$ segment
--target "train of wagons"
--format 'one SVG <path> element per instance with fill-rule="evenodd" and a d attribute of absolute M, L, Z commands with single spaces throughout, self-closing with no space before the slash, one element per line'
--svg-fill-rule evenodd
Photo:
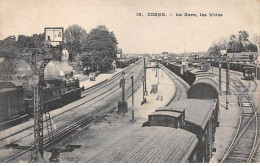
<path fill-rule="evenodd" d="M 117 59 L 116 62 L 116 67 L 119 68 L 123 68 L 127 67 L 131 64 L 134 63 L 139 60 L 139 57 L 130 57 L 132 58 L 124 59 Z"/>
<path fill-rule="evenodd" d="M 252 64 L 248 64 L 244 62 L 230 62 L 229 65 L 230 70 L 234 70 L 236 71 L 243 72 L 243 77 L 244 75 L 245 79 L 250 79 L 250 80 L 254 78 L 255 77 L 256 77 L 258 78 L 256 79 L 260 79 L 260 68 L 258 67 L 256 68 L 256 65 Z M 211 62 L 211 65 L 215 67 L 219 67 L 219 63 L 220 64 L 218 61 L 215 61 Z M 225 69 L 227 68 L 227 62 L 221 62 L 221 67 Z M 257 76 L 256 75 L 256 70 L 257 68 Z M 211 61 L 206 61 L 209 62 Z"/>
<path fill-rule="evenodd" d="M 34 101 L 33 98 L 33 90 L 26 91 L 21 81 L 0 81 L 0 110 L 1 114 L 0 119 L 0 126 L 1 130 L 5 129 L 16 124 L 28 119 L 33 116 Z M 79 85 L 79 80 L 69 75 L 65 77 L 53 78 L 45 78 L 45 85 L 43 89 L 44 111 L 49 111 L 56 108 L 60 107 L 63 105 L 79 99 L 81 98 L 81 89 Z"/>
<path fill-rule="evenodd" d="M 118 59 L 115 61 L 116 65 L 116 68 L 120 68 L 122 69 L 127 67 L 131 64 L 134 63 L 139 60 L 139 57 L 130 57 L 132 58 L 124 59 Z M 93 72 L 93 71 L 91 67 L 87 67 L 83 69 L 83 73 L 84 75 L 88 75 Z M 111 70 L 115 70 L 113 68 L 113 65 L 111 65 Z M 100 71 L 95 71 L 95 73 L 99 72 Z"/>
<path fill-rule="evenodd" d="M 140 128 L 132 131 L 122 138 L 118 140 L 104 151 L 89 161 L 93 162 L 132 163 L 155 163 L 159 162 L 162 163 L 201 162 L 199 163 L 209 162 L 212 155 L 215 150 L 214 146 L 216 127 L 218 127 L 219 98 L 218 83 L 216 79 L 206 72 L 202 71 L 201 75 L 198 74 L 198 69 L 189 69 L 185 71 L 197 70 L 188 74 L 194 74 L 195 80 L 187 92 L 187 99 L 176 101 L 172 101 L 165 107 L 157 108 L 155 111 L 148 115 L 148 121 L 144 122 L 142 128 Z M 178 64 L 176 64 L 178 67 L 174 68 L 174 66 L 168 65 L 168 69 L 179 71 Z M 185 73 L 183 70 L 179 75 L 186 79 Z"/>

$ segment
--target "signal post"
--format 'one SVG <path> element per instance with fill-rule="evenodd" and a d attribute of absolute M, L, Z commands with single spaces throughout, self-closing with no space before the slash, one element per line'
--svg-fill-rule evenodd
<path fill-rule="evenodd" d="M 39 69 L 37 68 L 36 63 L 34 63 L 35 65 L 31 68 L 34 68 L 34 75 L 33 77 L 37 79 L 38 76 L 38 80 L 34 82 L 34 139 L 33 150 L 31 158 L 31 162 L 37 162 L 39 161 L 39 157 L 43 158 L 44 154 L 43 139 L 43 114 L 45 106 L 44 105 L 43 87 L 45 86 L 44 77 L 44 70 L 48 63 L 53 59 L 54 59 L 54 54 L 55 48 L 62 49 L 61 45 L 63 41 L 63 28 L 61 27 L 57 27 L 53 28 L 45 28 L 45 45 L 46 49 L 44 55 L 42 64 L 41 64 Z"/>

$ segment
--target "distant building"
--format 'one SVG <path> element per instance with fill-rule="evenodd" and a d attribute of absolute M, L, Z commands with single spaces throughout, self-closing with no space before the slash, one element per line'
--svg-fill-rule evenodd
<path fill-rule="evenodd" d="M 232 61 L 255 61 L 253 60 L 257 59 L 258 52 L 243 52 L 239 53 L 227 53 L 227 57 Z"/>
<path fill-rule="evenodd" d="M 191 56 L 192 54 L 192 58 L 197 59 L 199 58 L 199 54 L 197 53 L 192 53 Z"/>
<path fill-rule="evenodd" d="M 117 56 L 117 59 L 122 59 L 122 49 L 118 48 L 117 48 L 116 52 Z"/>
<path fill-rule="evenodd" d="M 62 61 L 68 61 L 69 57 L 69 53 L 68 50 L 62 50 L 61 62 Z"/>

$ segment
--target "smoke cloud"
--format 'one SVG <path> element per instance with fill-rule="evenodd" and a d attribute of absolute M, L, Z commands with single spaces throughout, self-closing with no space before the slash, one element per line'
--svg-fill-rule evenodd
<path fill-rule="evenodd" d="M 44 76 L 47 77 L 59 77 L 63 76 L 68 73 L 72 72 L 73 70 L 72 66 L 69 65 L 68 62 L 51 61 L 50 61 L 46 67 L 44 72 Z"/>

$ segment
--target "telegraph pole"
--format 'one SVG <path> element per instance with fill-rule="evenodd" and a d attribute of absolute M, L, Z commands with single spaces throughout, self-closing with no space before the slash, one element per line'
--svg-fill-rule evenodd
<path fill-rule="evenodd" d="M 213 76 L 213 65 L 212 56 L 211 58 L 211 64 L 212 74 Z"/>
<path fill-rule="evenodd" d="M 122 102 L 126 101 L 125 100 L 125 78 L 124 77 L 125 73 L 123 71 L 122 73 L 122 77 L 121 81 L 122 87 Z"/>
<path fill-rule="evenodd" d="M 222 68 L 221 64 L 222 66 L 221 61 L 219 56 L 219 91 L 221 96 L 221 90 L 222 92 L 221 85 L 221 66 Z"/>
<path fill-rule="evenodd" d="M 133 83 L 134 79 L 133 81 L 133 76 L 131 76 L 132 88 L 132 107 L 134 107 L 134 81 Z"/>
<path fill-rule="evenodd" d="M 158 85 L 159 83 L 159 65 L 157 63 L 158 73 Z"/>
<path fill-rule="evenodd" d="M 156 73 L 155 77 L 157 77 L 157 75 L 158 65 L 156 63 L 156 71 L 155 69 Z"/>
<path fill-rule="evenodd" d="M 161 77 L 163 77 L 163 69 L 161 64 L 160 63 L 161 69 L 161 74 L 162 72 Z"/>
<path fill-rule="evenodd" d="M 259 42 L 257 39 L 257 44 L 256 42 L 258 53 L 257 51 L 256 61 L 257 59 L 256 70 L 255 74 L 256 73 L 255 75 L 257 81 L 258 77 L 257 79 L 258 74 L 257 76 L 258 72 L 258 59 L 260 52 L 259 48 L 260 49 L 258 42 Z"/>
<path fill-rule="evenodd" d="M 143 87 L 143 102 L 142 100 L 141 105 L 145 104 L 147 102 L 145 96 L 145 76 L 142 77 Z"/>
<path fill-rule="evenodd" d="M 147 96 L 147 92 L 146 81 L 146 67 L 145 60 L 146 58 L 144 56 L 144 92 Z"/>
<path fill-rule="evenodd" d="M 132 88 L 132 119 L 129 121 L 134 122 L 135 121 L 134 112 L 134 83 L 133 76 L 131 76 Z"/>
<path fill-rule="evenodd" d="M 125 100 L 125 80 L 124 76 L 125 74 L 126 73 L 122 72 L 122 79 L 120 81 L 120 87 L 122 87 L 122 101 L 119 101 L 118 104 L 118 113 L 122 113 L 125 114 L 128 110 L 128 106 L 126 101 Z"/>
<path fill-rule="evenodd" d="M 229 83 L 229 76 L 230 78 L 229 73 L 229 67 L 230 63 L 229 65 L 228 58 L 227 60 L 226 63 L 227 61 L 226 75 L 226 109 L 228 109 L 228 103 L 229 105 L 228 98 L 228 94 L 230 94 Z"/>

